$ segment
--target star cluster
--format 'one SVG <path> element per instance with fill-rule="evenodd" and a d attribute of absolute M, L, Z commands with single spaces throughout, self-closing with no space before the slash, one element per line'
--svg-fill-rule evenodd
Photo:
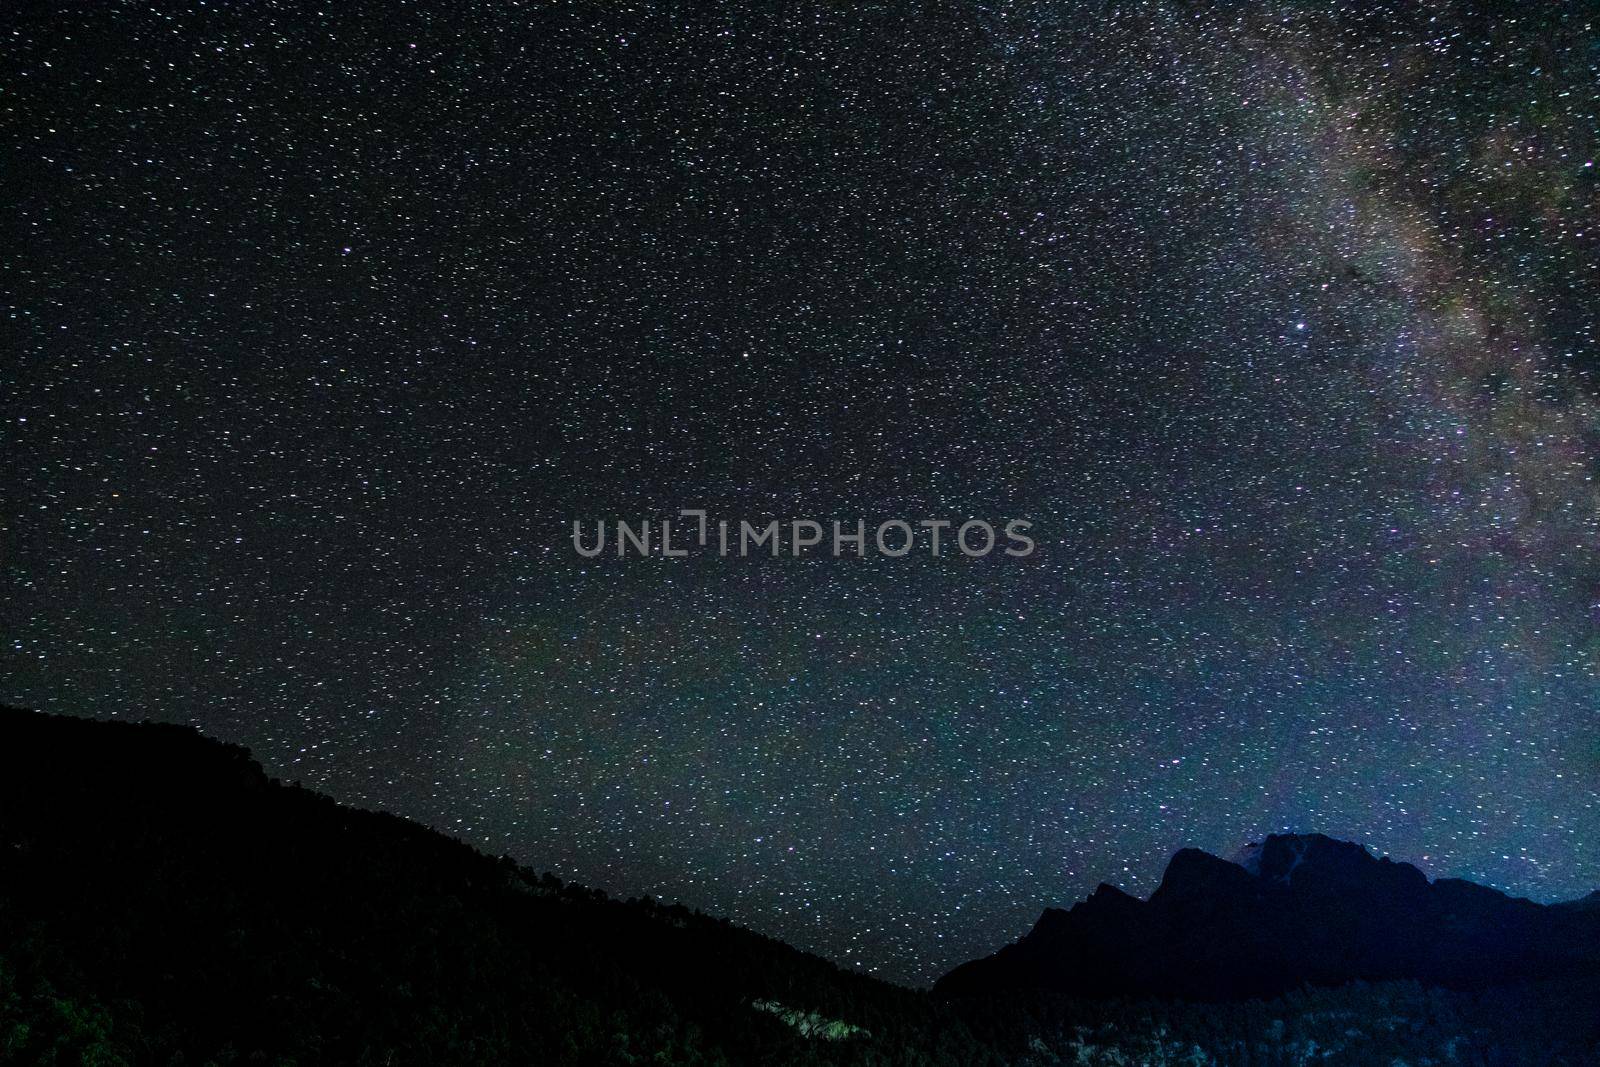
<path fill-rule="evenodd" d="M 880 975 L 917 983 L 1021 933 L 1038 912 L 1109 880 L 1145 892 L 1180 845 L 1224 852 L 1274 830 L 1320 831 L 1543 900 L 1600 885 L 1600 496 L 1600 17 L 1583 5 L 1069 2 L 736 5 L 174 2 L 42 7 L 9 20 L 0 61 L 0 128 L 5 154 L 0 700 L 50 709 L 172 719 L 248 745 L 271 771 L 609 891 L 680 899 Z M 1028 518 L 1040 548 L 1030 558 L 581 558 L 570 546 L 571 521 L 673 517 L 683 507 L 731 518 Z"/>

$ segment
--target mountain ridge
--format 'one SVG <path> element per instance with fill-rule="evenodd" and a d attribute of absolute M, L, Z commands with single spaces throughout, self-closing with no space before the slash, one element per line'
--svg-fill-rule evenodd
<path fill-rule="evenodd" d="M 1191 847 L 1174 853 L 1156 889 L 1144 900 L 1105 884 L 1068 909 L 1047 908 L 1026 936 L 990 955 L 958 966 L 935 982 L 934 991 L 944 995 L 968 995 L 1041 988 L 1081 996 L 1154 996 L 1223 1001 L 1278 995 L 1305 985 L 1332 986 L 1354 981 L 1416 980 L 1428 985 L 1465 988 L 1509 980 L 1600 975 L 1600 891 L 1570 902 L 1541 904 L 1455 877 L 1431 880 L 1414 865 L 1374 855 L 1360 844 L 1314 834 L 1273 834 L 1243 847 L 1231 861 Z"/>
<path fill-rule="evenodd" d="M 864 975 L 722 919 L 649 899 L 623 901 L 537 872 L 395 815 L 347 807 L 311 790 L 272 779 L 245 749 L 176 724 L 54 715 L 0 707 L 0 1063 L 97 1063 L 622 1064 L 640 1061 L 641 1047 L 662 1063 L 860 1062 L 890 1047 L 935 1064 L 998 1062 L 923 994 Z"/>
<path fill-rule="evenodd" d="M 1395 1062 L 1600 1063 L 1600 1028 L 1589 983 L 1519 983 L 1480 992 L 1438 992 L 1412 982 L 1301 989 L 1283 997 L 1215 1007 L 1174 1000 L 1075 998 L 1040 989 L 995 996 L 943 997 L 871 979 L 747 929 L 674 905 L 620 900 L 540 874 L 398 816 L 346 807 L 312 791 L 271 779 L 243 748 L 213 740 L 186 726 L 48 715 L 0 708 L 0 1063 L 358 1064 L 362 1067 L 498 1063 L 731 1066 L 735 1064 L 974 1067 L 1145 1064 L 1301 1063 L 1313 1049 L 1329 1067 Z M 1139 914 L 1148 904 L 1108 884 L 1071 910 L 1047 909 L 1036 926 L 1041 938 L 1091 919 Z M 1199 852 L 1186 858 L 1190 874 L 1228 873 Z M 1174 878 L 1173 899 L 1203 883 Z"/>

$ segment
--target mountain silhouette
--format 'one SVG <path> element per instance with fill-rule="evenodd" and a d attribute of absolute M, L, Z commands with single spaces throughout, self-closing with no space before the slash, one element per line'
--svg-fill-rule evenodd
<path fill-rule="evenodd" d="M 623 902 L 478 852 L 459 841 L 395 816 L 351 809 L 311 791 L 271 780 L 245 751 L 177 725 L 88 720 L 0 708 L 0 1063 L 626 1064 L 855 1063 L 892 1048 L 930 1063 L 998 1063 L 926 995 L 867 977 L 713 917 L 647 900 Z"/>
<path fill-rule="evenodd" d="M 1182 958 L 1206 965 L 1207 939 L 1284 893 L 1406 900 L 1417 893 L 1454 899 L 1445 914 L 1469 930 L 1521 916 L 1567 915 L 1570 955 L 1582 962 L 1600 911 L 1594 898 L 1544 910 L 1465 883 L 1436 883 L 1326 839 L 1270 840 L 1242 865 L 1182 852 L 1150 903 L 1106 887 L 1071 912 L 1049 911 L 1024 943 L 958 972 L 992 996 L 940 997 L 874 980 L 717 918 L 647 900 L 622 902 L 534 871 L 393 815 L 361 811 L 269 777 L 246 751 L 181 726 L 82 719 L 0 709 L 0 1063 L 442 1065 L 808 1065 L 990 1067 L 1076 1063 L 1306 1063 L 1343 1064 L 1453 1062 L 1495 1064 L 1600 1062 L 1600 1028 L 1593 981 L 1561 979 L 1466 992 L 1399 983 L 1304 989 L 1282 998 L 1217 1005 L 1179 1001 L 1102 999 L 1108 989 L 1167 988 L 1152 977 Z M 1004 981 L 1062 980 L 1094 997 L 1003 987 Z M 1140 967 L 1128 966 L 1129 948 L 1148 953 L 1158 937 L 1172 941 Z M 1267 954 L 1265 931 L 1254 954 L 1222 953 L 1229 968 Z M 1286 984 L 1288 967 L 1249 988 Z M 1338 940 L 1309 930 L 1312 945 Z"/>
<path fill-rule="evenodd" d="M 1191 848 L 1177 852 L 1148 901 L 1104 884 L 1070 910 L 1047 908 L 1028 935 L 988 957 L 961 965 L 936 982 L 935 992 L 953 995 L 990 994 L 1005 990 L 1048 989 L 1083 996 L 1158 996 L 1202 1000 L 1230 1000 L 1277 995 L 1307 985 L 1330 986 L 1353 981 L 1414 980 L 1431 985 L 1464 988 L 1515 980 L 1600 975 L 1600 894 L 1561 905 L 1542 905 L 1457 878 L 1432 881 L 1412 865 L 1374 856 L 1360 845 L 1316 835 L 1272 835 L 1228 860 Z"/>

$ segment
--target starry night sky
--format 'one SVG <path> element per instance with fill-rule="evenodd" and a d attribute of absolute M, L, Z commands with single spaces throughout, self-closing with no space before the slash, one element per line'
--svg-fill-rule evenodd
<path fill-rule="evenodd" d="M 45 709 L 181 721 L 250 747 L 272 772 L 612 892 L 678 899 L 890 978 L 918 983 L 1022 933 L 1044 905 L 1069 902 L 1104 879 L 1147 893 L 1178 846 L 1228 852 L 1273 830 L 1319 831 L 1546 901 L 1600 886 L 1600 8 L 1574 4 L 1190 3 L 377 4 L 173 3 L 23 4 L 0 33 L 1 329 L 0 701 Z M 692 506 L 726 518 L 1031 518 L 1039 550 L 1029 558 L 595 559 L 571 550 L 571 520 L 660 518 Z"/>

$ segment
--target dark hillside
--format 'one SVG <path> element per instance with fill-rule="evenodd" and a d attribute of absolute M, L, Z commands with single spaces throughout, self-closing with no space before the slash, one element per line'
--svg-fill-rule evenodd
<path fill-rule="evenodd" d="M 118 1056 L 143 1062 L 456 1063 L 760 1063 L 979 1063 L 982 1052 L 918 994 L 853 974 L 775 941 L 681 908 L 617 901 L 493 858 L 400 818 L 345 808 L 312 792 L 270 781 L 245 751 L 177 726 L 90 721 L 7 710 L 0 715 L 0 1004 L 0 1061 L 117 1062 Z M 844 1038 L 810 1037 L 754 1001 L 772 1002 L 861 1029 Z"/>

